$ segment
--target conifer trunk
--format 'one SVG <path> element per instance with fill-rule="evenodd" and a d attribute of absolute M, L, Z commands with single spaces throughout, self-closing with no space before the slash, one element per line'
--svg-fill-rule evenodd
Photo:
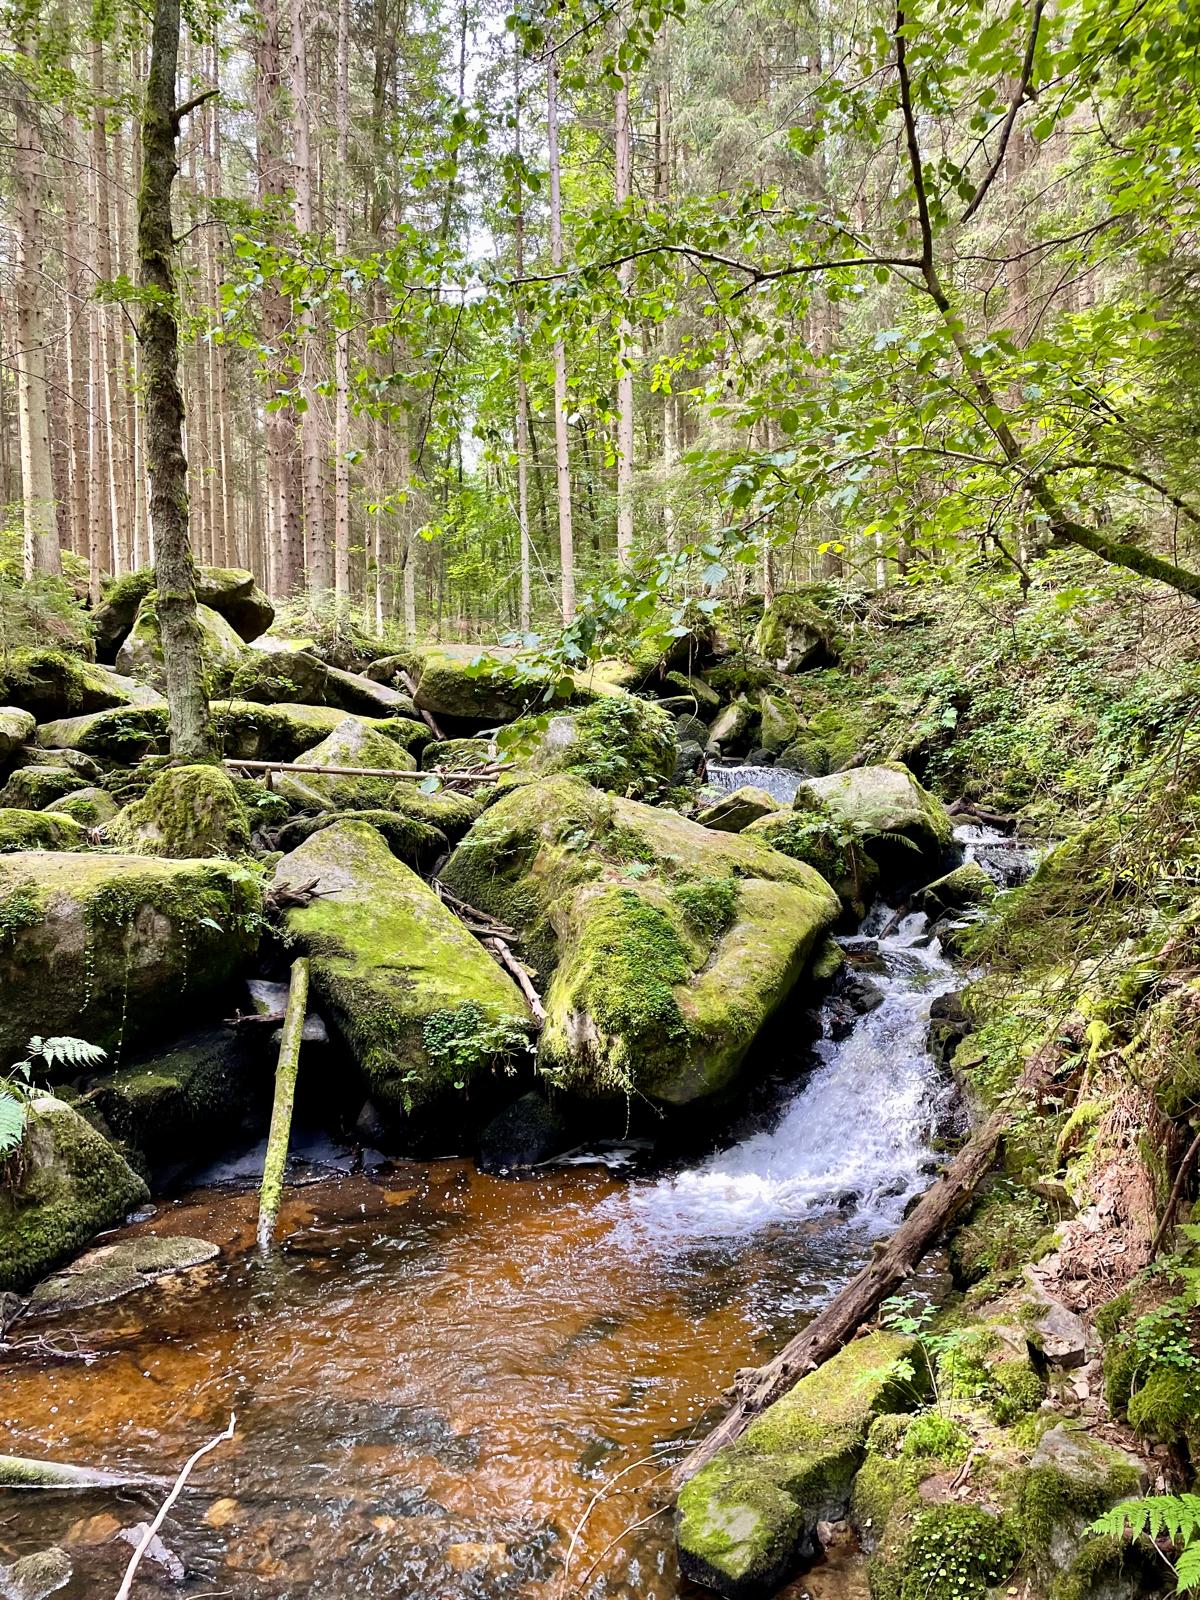
<path fill-rule="evenodd" d="M 567 410 L 567 383 L 565 345 L 560 332 L 554 343 L 553 357 L 557 495 L 561 578 L 561 606 L 564 623 L 571 623 L 575 613 L 574 540 L 573 536 Z M 562 232 L 557 83 L 557 66 L 552 44 L 548 51 L 547 78 L 547 131 L 550 201 L 550 241 L 552 266 L 557 273 L 562 263 Z"/>
<path fill-rule="evenodd" d="M 138 213 L 138 251 L 141 287 L 147 296 L 139 331 L 144 360 L 145 439 L 151 490 L 150 509 L 155 551 L 158 616 L 161 631 L 173 757 L 190 762 L 211 759 L 214 754 L 208 727 L 208 709 L 195 594 L 195 568 L 189 541 L 187 467 L 183 442 L 184 409 L 179 380 L 179 348 L 173 256 L 172 188 L 178 171 L 176 145 L 180 114 L 175 103 L 180 27 L 180 0 L 156 0 L 142 130 L 142 171 Z"/>

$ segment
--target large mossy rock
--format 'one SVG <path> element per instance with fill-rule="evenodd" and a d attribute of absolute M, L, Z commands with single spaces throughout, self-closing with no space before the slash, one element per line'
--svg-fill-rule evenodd
<path fill-rule="evenodd" d="M 41 648 L 16 651 L 7 656 L 0 672 L 0 702 L 25 710 L 39 721 L 145 703 L 158 698 L 147 686 L 73 654 L 60 650 Z"/>
<path fill-rule="evenodd" d="M 135 677 L 159 690 L 165 686 L 165 671 L 160 628 L 154 595 L 148 595 L 140 605 L 131 630 L 117 653 L 116 664 L 119 672 Z M 246 647 L 231 623 L 217 611 L 202 604 L 197 606 L 196 614 L 202 656 L 210 693 L 223 692 L 234 678 L 245 657 Z"/>
<path fill-rule="evenodd" d="M 181 1009 L 220 989 L 242 969 L 257 948 L 263 895 L 255 876 L 231 863 L 165 861 L 133 855 L 21 852 L 0 856 L 0 990 L 6 1001 L 0 1012 L 0 1066 L 17 1058 L 31 1035 L 68 1034 L 108 1047 L 159 1033 L 178 1019 Z"/>
<path fill-rule="evenodd" d="M 682 1575 L 732 1600 L 769 1595 L 781 1586 L 800 1557 L 811 1552 L 817 1522 L 843 1516 L 873 1417 L 884 1411 L 906 1411 L 915 1401 L 911 1360 L 914 1342 L 898 1334 L 879 1332 L 853 1342 L 774 1403 L 735 1442 L 721 1450 L 684 1485 L 677 1502 L 676 1535 Z"/>
<path fill-rule="evenodd" d="M 85 829 L 100 828 L 118 814 L 119 807 L 107 790 L 94 785 L 76 790 L 50 803 L 45 809 L 47 815 L 63 815 L 73 820 Z"/>
<path fill-rule="evenodd" d="M 528 1008 L 514 983 L 425 882 L 393 856 L 380 833 L 362 822 L 342 822 L 318 832 L 277 864 L 276 886 L 314 885 L 317 895 L 307 904 L 287 911 L 287 929 L 296 948 L 310 956 L 312 986 L 327 1018 L 334 1023 L 366 1077 L 372 1101 L 385 1116 L 397 1119 L 447 1097 L 524 1048 L 529 1022 Z"/>
<path fill-rule="evenodd" d="M 144 1183 L 101 1135 L 67 1104 L 49 1095 L 38 1095 L 32 1102 L 24 1148 L 13 1179 L 0 1184 L 0 1289 L 22 1291 L 71 1256 L 99 1232 L 120 1222 L 128 1211 L 149 1198 Z"/>
<path fill-rule="evenodd" d="M 792 674 L 823 664 L 830 658 L 832 633 L 828 622 L 810 591 L 781 595 L 768 604 L 756 629 L 753 641 L 754 650 L 781 673 Z"/>
<path fill-rule="evenodd" d="M 107 839 L 114 847 L 140 854 L 179 859 L 235 856 L 249 850 L 250 826 L 234 782 L 222 768 L 209 764 L 167 768 L 151 785 L 142 799 L 127 806 L 107 827 Z"/>
<path fill-rule="evenodd" d="M 780 805 L 766 790 L 747 784 L 732 791 L 700 810 L 695 819 L 700 825 L 718 831 L 739 833 L 745 830 L 753 823 L 778 811 Z"/>
<path fill-rule="evenodd" d="M 326 704 L 329 669 L 325 663 L 306 650 L 270 650 L 254 649 L 246 652 L 232 679 L 229 689 L 230 698 L 262 704 L 279 704 L 295 702 L 313 705 Z"/>
<path fill-rule="evenodd" d="M 745 830 L 746 837 L 760 841 L 792 859 L 808 864 L 833 887 L 844 904 L 862 916 L 879 876 L 879 867 L 867 852 L 859 835 L 843 821 L 836 818 L 816 796 L 804 791 L 805 799 L 789 809 L 778 809 L 750 822 Z"/>
<path fill-rule="evenodd" d="M 257 1104 L 266 1105 L 268 1077 L 261 1069 L 263 1057 L 255 1053 L 253 1042 L 228 1027 L 203 1029 L 102 1078 L 92 1091 L 94 1102 L 114 1136 L 137 1150 L 151 1169 L 178 1168 L 228 1144 Z"/>
<path fill-rule="evenodd" d="M 35 717 L 29 712 L 16 706 L 0 706 L 0 762 L 6 761 L 15 749 L 32 738 L 36 725 Z"/>
<path fill-rule="evenodd" d="M 86 786 L 87 780 L 65 764 L 39 763 L 19 768 L 11 773 L 0 792 L 0 808 L 17 808 L 27 811 L 39 811 L 63 797 Z"/>
<path fill-rule="evenodd" d="M 130 763 L 149 753 L 166 753 L 169 734 L 168 711 L 164 701 L 152 706 L 120 708 L 56 720 L 41 725 L 38 730 L 38 742 L 43 748 L 75 750 L 88 755 Z"/>
<path fill-rule="evenodd" d="M 241 569 L 202 567 L 197 570 L 196 596 L 199 603 L 217 612 L 229 622 L 243 642 L 250 642 L 266 632 L 274 618 L 274 607 L 264 592 L 258 588 L 252 573 Z M 154 590 L 155 572 L 151 566 L 122 577 L 111 584 L 93 615 L 92 624 L 98 652 L 102 659 L 111 659 L 133 627 L 140 605 Z"/>
<path fill-rule="evenodd" d="M 296 848 L 315 833 L 344 821 L 364 823 L 378 830 L 395 856 L 420 871 L 426 871 L 449 849 L 449 841 L 441 828 L 397 809 L 350 810 L 303 815 L 289 819 L 273 836 L 273 847 L 287 852 Z"/>
<path fill-rule="evenodd" d="M 621 694 L 602 698 L 581 709 L 513 724 L 503 750 L 504 759 L 516 759 L 517 771 L 507 782 L 525 782 L 559 774 L 571 774 L 599 789 L 640 798 L 654 793 L 672 781 L 678 754 L 677 733 L 673 720 L 658 704 Z"/>
<path fill-rule="evenodd" d="M 501 669 L 515 653 L 504 648 L 448 644 L 428 647 L 408 657 L 408 669 L 414 681 L 416 707 L 440 717 L 484 723 L 508 722 L 520 716 L 537 696 L 538 686 L 521 685 Z M 496 666 L 481 665 L 492 661 Z"/>
<path fill-rule="evenodd" d="M 397 717 L 416 719 L 418 714 L 414 701 L 409 695 L 364 675 L 331 666 L 328 670 L 327 697 L 329 702 L 351 712 L 380 717 Z"/>
<path fill-rule="evenodd" d="M 469 903 L 522 931 L 524 949 L 542 974 L 554 972 L 545 995 L 547 1019 L 539 1051 L 539 1069 L 553 1081 L 581 1095 L 605 1097 L 636 1091 L 676 1105 L 716 1092 L 733 1078 L 760 1028 L 799 980 L 817 938 L 837 917 L 840 907 L 831 889 L 811 870 L 741 836 L 714 832 L 671 812 L 600 792 L 574 778 L 558 777 L 510 792 L 492 804 L 456 849 L 442 875 L 448 887 Z"/>
<path fill-rule="evenodd" d="M 305 763 L 317 767 L 345 767 L 395 771 L 417 770 L 417 763 L 404 745 L 389 731 L 377 730 L 358 718 L 347 716 L 328 736 L 305 754 Z M 287 772 L 277 775 L 276 792 L 293 803 L 317 810 L 373 809 L 386 807 L 397 782 L 394 777 L 317 775 Z M 398 722 L 393 725 L 398 731 L 418 725 Z"/>
<path fill-rule="evenodd" d="M 414 753 L 420 751 L 432 736 L 423 723 L 400 717 L 379 718 L 365 717 L 334 706 L 283 703 L 267 705 L 235 700 L 212 703 L 213 725 L 226 756 L 262 760 L 292 761 L 307 758 L 307 753 L 349 722 L 356 722 L 369 732 L 385 734 L 392 742 Z M 407 762 L 399 765 L 407 771 Z"/>
<path fill-rule="evenodd" d="M 17 851 L 58 850 L 75 850 L 83 847 L 87 841 L 85 828 L 68 816 L 50 811 L 36 811 L 7 808 L 0 810 L 0 854 Z"/>
<path fill-rule="evenodd" d="M 908 769 L 899 763 L 885 763 L 805 780 L 798 791 L 796 805 L 803 809 L 814 795 L 836 820 L 848 825 L 862 840 L 866 849 L 882 865 L 902 870 L 920 860 L 938 862 L 953 842 L 953 825 L 944 805 L 924 789 Z"/>

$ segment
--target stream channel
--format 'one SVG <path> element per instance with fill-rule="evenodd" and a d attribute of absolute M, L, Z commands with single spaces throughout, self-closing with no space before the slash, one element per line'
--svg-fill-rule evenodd
<path fill-rule="evenodd" d="M 925 1051 L 930 1004 L 959 981 L 918 914 L 899 920 L 879 906 L 845 947 L 883 994 L 874 1010 L 847 1018 L 829 1001 L 818 1018 L 819 1039 L 797 1025 L 770 1064 L 781 1092 L 745 1137 L 675 1171 L 655 1166 L 644 1151 L 598 1148 L 519 1181 L 480 1174 L 469 1161 L 369 1161 L 358 1174 L 328 1145 L 303 1151 L 281 1216 L 288 1247 L 268 1261 L 255 1255 L 253 1174 L 262 1149 L 211 1173 L 129 1230 L 202 1236 L 222 1247 L 219 1260 L 108 1305 L 19 1330 L 24 1344 L 40 1333 L 52 1349 L 7 1359 L 0 1412 L 10 1452 L 172 1477 L 187 1456 L 237 1414 L 236 1438 L 206 1458 L 163 1528 L 163 1543 L 187 1575 L 144 1561 L 134 1593 L 249 1599 L 501 1600 L 513 1597 L 667 1600 L 684 1593 L 654 1474 L 719 1412 L 719 1396 L 738 1368 L 766 1360 L 858 1268 L 930 1178 L 934 1140 L 955 1114 L 953 1086 Z M 163 1488 L 9 1497 L 0 1526 L 0 1560 L 62 1544 L 75 1566 L 63 1600 L 113 1596 L 131 1549 L 118 1532 L 153 1515 Z M 816 1570 L 788 1594 L 861 1595 L 860 1575 Z M 562 1582 L 572 1532 L 605 1481 L 638 1462 L 593 1508 Z M 961 829 L 965 850 L 985 861 L 1006 842 Z"/>

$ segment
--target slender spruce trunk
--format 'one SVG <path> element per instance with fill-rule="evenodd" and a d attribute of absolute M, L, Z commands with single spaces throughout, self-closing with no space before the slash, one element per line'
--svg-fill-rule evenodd
<path fill-rule="evenodd" d="M 139 331 L 142 350 L 146 453 L 150 483 L 150 510 L 155 552 L 158 615 L 162 639 L 172 754 L 179 762 L 213 759 L 195 587 L 196 573 L 189 541 L 187 466 L 183 443 L 184 409 L 179 380 L 179 352 L 173 255 L 172 188 L 178 172 L 176 144 L 180 121 L 188 108 L 177 108 L 175 100 L 180 32 L 180 0 L 155 0 L 150 63 L 142 124 L 142 172 L 138 211 L 138 251 L 141 285 L 147 296 Z"/>

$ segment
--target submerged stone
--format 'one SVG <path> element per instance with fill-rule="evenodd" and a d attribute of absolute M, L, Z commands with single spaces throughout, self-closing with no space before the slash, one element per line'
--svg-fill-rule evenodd
<path fill-rule="evenodd" d="M 130 804 L 108 825 L 107 837 L 114 846 L 141 854 L 181 859 L 237 855 L 249 849 L 250 831 L 247 816 L 231 777 L 219 766 L 203 764 L 168 768 L 151 785 L 143 798 Z"/>
<path fill-rule="evenodd" d="M 738 1440 L 721 1450 L 684 1485 L 677 1503 L 676 1536 L 682 1574 L 732 1600 L 768 1595 L 783 1583 L 801 1556 L 811 1553 L 817 1522 L 844 1516 L 872 1418 L 880 1412 L 908 1410 L 915 1401 L 911 1359 L 915 1342 L 898 1334 L 879 1332 L 855 1341 L 801 1381 L 753 1422 Z"/>
<path fill-rule="evenodd" d="M 53 1316 L 112 1301 L 143 1288 L 158 1278 L 204 1265 L 218 1257 L 220 1249 L 209 1241 L 183 1236 L 143 1236 L 95 1248 L 74 1260 L 69 1267 L 36 1285 L 27 1307 L 30 1315 Z"/>
<path fill-rule="evenodd" d="M 148 1198 L 147 1188 L 111 1145 L 71 1107 L 50 1095 L 40 1094 L 32 1099 L 21 1162 L 11 1181 L 0 1186 L 0 1289 L 22 1290 L 65 1260 L 99 1232 L 120 1222 L 128 1211 Z"/>
<path fill-rule="evenodd" d="M 31 1035 L 69 1034 L 109 1049 L 120 1036 L 127 1042 L 159 1031 L 178 1015 L 179 1006 L 220 988 L 244 965 L 258 944 L 262 891 L 252 874 L 230 863 L 166 861 L 132 855 L 17 852 L 0 857 L 0 988 L 6 1003 L 0 1011 L 0 1065 L 16 1058 Z"/>
<path fill-rule="evenodd" d="M 526 1047 L 529 1017 L 524 1000 L 513 982 L 421 878 L 393 857 L 380 833 L 361 822 L 340 822 L 314 835 L 277 865 L 274 883 L 293 887 L 316 882 L 317 895 L 307 904 L 287 911 L 287 928 L 296 948 L 310 955 L 313 990 L 362 1069 L 376 1106 L 394 1119 L 449 1096 L 481 1074 L 499 1066 Z"/>

